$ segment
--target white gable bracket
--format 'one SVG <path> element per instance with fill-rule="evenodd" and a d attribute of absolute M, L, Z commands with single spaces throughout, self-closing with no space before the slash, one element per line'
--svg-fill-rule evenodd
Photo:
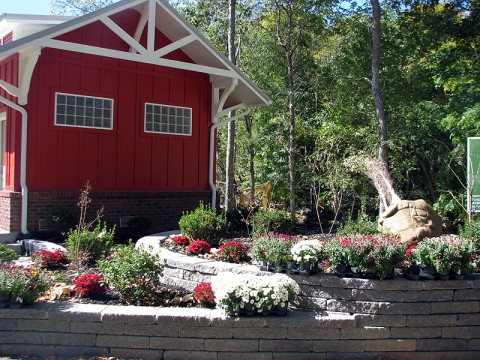
<path fill-rule="evenodd" d="M 147 51 L 137 40 L 133 38 L 119 26 L 108 17 L 105 17 L 100 20 L 117 35 L 129 45 L 139 53 L 143 54 L 147 53 Z"/>
<path fill-rule="evenodd" d="M 158 50 L 154 53 L 156 57 L 161 57 L 178 49 L 198 39 L 197 38 L 197 37 L 193 35 L 189 35 L 164 47 Z"/>
<path fill-rule="evenodd" d="M 8 93 L 13 96 L 18 97 L 20 92 L 20 89 L 17 87 L 5 81 L 0 79 L 0 87 L 2 88 Z"/>
<path fill-rule="evenodd" d="M 148 21 L 148 5 L 146 2 L 143 6 L 143 10 L 141 14 L 141 17 L 138 23 L 134 36 L 135 41 L 139 43 L 140 41 L 141 36 L 145 28 Z M 131 47 L 130 52 L 134 52 L 136 51 L 132 48 Z"/>
<path fill-rule="evenodd" d="M 27 104 L 28 100 L 28 95 L 32 76 L 39 57 L 41 53 L 41 48 L 37 46 L 29 49 L 28 51 L 24 51 L 20 52 L 19 61 L 19 87 L 15 86 L 3 80 L 0 80 L 0 87 L 4 89 L 9 94 L 18 98 L 18 104 L 23 105 Z"/>
<path fill-rule="evenodd" d="M 155 41 L 156 19 L 156 0 L 149 0 L 148 3 L 148 37 L 147 48 L 150 52 L 154 52 L 155 50 Z"/>
<path fill-rule="evenodd" d="M 223 80 L 212 82 L 212 116 L 213 114 L 212 121 L 215 124 L 223 114 L 223 108 L 225 103 L 227 99 L 234 90 L 238 83 L 238 79 L 229 78 Z M 223 89 L 223 92 L 221 93 L 220 89 Z"/>
<path fill-rule="evenodd" d="M 238 78 L 239 74 L 235 73 L 234 71 L 207 66 L 173 60 L 160 58 L 156 58 L 153 56 L 133 53 L 99 47 L 74 43 L 51 39 L 41 39 L 34 43 L 37 45 L 53 48 L 95 55 L 121 59 L 126 60 L 151 64 L 180 69 L 198 72 L 213 75 L 217 75 L 232 78 Z"/>

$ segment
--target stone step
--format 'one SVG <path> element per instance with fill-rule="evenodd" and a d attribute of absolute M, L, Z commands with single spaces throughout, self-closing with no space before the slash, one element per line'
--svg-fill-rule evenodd
<path fill-rule="evenodd" d="M 13 249 L 17 254 L 22 255 L 22 247 L 20 243 L 7 243 L 9 244 L 5 244 L 10 248 Z"/>

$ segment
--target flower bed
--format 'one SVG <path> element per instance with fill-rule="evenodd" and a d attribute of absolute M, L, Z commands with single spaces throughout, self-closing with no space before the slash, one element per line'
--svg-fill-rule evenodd
<path fill-rule="evenodd" d="M 212 283 L 212 288 L 218 306 L 225 310 L 226 314 L 231 315 L 252 315 L 258 313 L 263 315 L 267 315 L 272 313 L 278 315 L 286 315 L 288 308 L 288 303 L 294 300 L 299 292 L 299 287 L 295 281 L 285 275 L 279 274 L 271 276 L 262 276 L 242 274 L 222 273 L 213 278 Z"/>

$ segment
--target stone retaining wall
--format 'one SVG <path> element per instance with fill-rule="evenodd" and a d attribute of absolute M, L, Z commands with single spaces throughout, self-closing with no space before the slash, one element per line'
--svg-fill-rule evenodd
<path fill-rule="evenodd" d="M 429 315 L 416 313 L 412 310 L 390 314 L 357 315 L 321 312 L 292 311 L 285 317 L 257 317 L 227 318 L 218 310 L 197 309 L 133 307 L 98 305 L 64 305 L 43 303 L 32 305 L 23 309 L 0 309 L 0 354 L 6 356 L 31 356 L 41 359 L 107 356 L 125 359 L 268 359 L 470 359 L 480 359 L 480 314 L 466 314 L 449 310 L 447 314 Z"/>
<path fill-rule="evenodd" d="M 311 277 L 294 276 L 302 291 L 296 305 L 310 311 L 294 310 L 285 317 L 245 317 L 227 318 L 220 310 L 173 308 L 164 308 L 69 304 L 36 304 L 23 309 L 0 309 L 0 355 L 71 358 L 77 356 L 108 356 L 126 359 L 301 359 L 480 359 L 480 279 L 478 275 L 466 280 L 429 281 L 413 281 L 400 278 L 387 281 L 339 278 L 331 275 L 320 274 Z M 257 267 L 223 263 L 180 255 L 157 248 L 153 251 L 159 251 L 166 257 L 165 282 L 192 289 L 198 282 L 210 280 L 211 276 L 221 271 L 258 273 Z"/>

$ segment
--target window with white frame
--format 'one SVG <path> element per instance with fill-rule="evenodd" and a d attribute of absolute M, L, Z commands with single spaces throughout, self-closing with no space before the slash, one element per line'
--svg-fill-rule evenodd
<path fill-rule="evenodd" d="M 192 109 L 190 108 L 172 106 L 149 103 L 145 103 L 145 124 L 144 128 L 145 132 L 170 134 L 191 136 L 192 131 Z"/>
<path fill-rule="evenodd" d="M 63 126 L 81 127 L 103 129 L 113 129 L 113 99 L 76 95 L 60 93 L 56 93 L 55 125 Z"/>

